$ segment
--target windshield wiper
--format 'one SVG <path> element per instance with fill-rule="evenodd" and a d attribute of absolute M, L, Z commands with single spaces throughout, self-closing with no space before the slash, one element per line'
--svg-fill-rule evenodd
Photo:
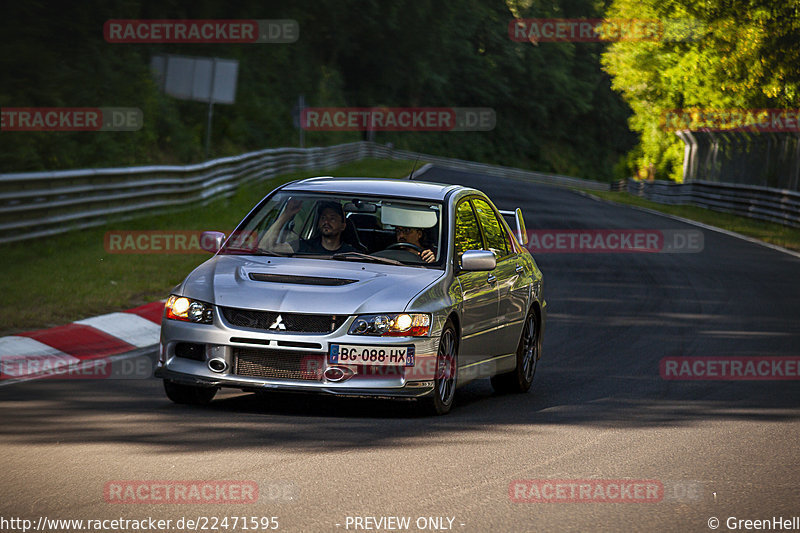
<path fill-rule="evenodd" d="M 331 256 L 332 259 L 343 260 L 364 260 L 395 265 L 405 265 L 402 262 L 392 259 L 356 252 L 340 252 Z"/>
<path fill-rule="evenodd" d="M 227 252 L 236 253 L 240 253 L 250 255 L 258 255 L 278 257 L 287 257 L 290 255 L 286 253 L 278 252 L 259 248 L 253 249 L 255 248 L 226 247 L 221 250 L 223 254 Z"/>

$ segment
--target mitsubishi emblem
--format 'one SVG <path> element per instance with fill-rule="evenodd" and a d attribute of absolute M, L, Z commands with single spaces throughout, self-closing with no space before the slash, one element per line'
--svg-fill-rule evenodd
<path fill-rule="evenodd" d="M 270 331 L 271 330 L 286 330 L 286 327 L 282 320 L 282 318 L 280 314 L 276 317 L 275 321 L 269 326 Z"/>

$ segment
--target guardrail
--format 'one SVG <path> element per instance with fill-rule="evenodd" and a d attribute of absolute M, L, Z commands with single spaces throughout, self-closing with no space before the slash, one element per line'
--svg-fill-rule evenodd
<path fill-rule="evenodd" d="M 706 182 L 749 185 L 796 191 L 800 191 L 800 135 L 795 131 L 771 132 L 762 131 L 758 132 L 733 130 L 721 131 L 701 131 L 679 130 L 674 133 L 684 142 L 683 181 L 687 183 L 702 180 Z"/>
<path fill-rule="evenodd" d="M 800 228 L 800 193 L 793 191 L 759 186 L 700 181 L 679 184 L 663 181 L 648 182 L 628 180 L 626 189 L 630 193 L 659 203 L 670 204 L 692 204 L 714 210 L 727 212 L 752 218 L 779 223 Z"/>
<path fill-rule="evenodd" d="M 610 184 L 567 176 L 548 174 L 400 150 L 368 142 L 357 142 L 329 147 L 268 149 L 187 166 L 156 166 L 0 174 L 0 243 L 31 239 L 105 224 L 109 221 L 137 217 L 157 209 L 163 210 L 199 204 L 230 195 L 242 184 L 296 171 L 315 171 L 366 158 L 414 159 L 476 173 L 550 185 L 578 187 L 593 190 L 624 190 L 660 203 L 675 204 L 693 204 L 746 216 L 800 227 L 800 193 L 757 186 L 698 181 L 682 184 L 661 181 L 649 182 L 628 181 Z"/>
<path fill-rule="evenodd" d="M 368 157 L 376 157 L 376 146 L 369 143 L 352 143 L 338 146 L 305 149 L 295 148 L 268 149 L 186 166 L 156 166 L 0 174 L 0 242 L 9 242 L 51 235 L 105 224 L 112 218 L 117 220 L 134 217 L 153 210 L 197 204 L 232 195 L 238 186 L 247 182 L 266 179 L 293 171 L 314 170 L 334 166 Z"/>
<path fill-rule="evenodd" d="M 401 157 L 411 159 L 418 156 L 429 162 L 474 172 L 560 186 L 571 186 L 593 190 L 626 190 L 632 194 L 644 197 L 654 202 L 666 204 L 689 204 L 796 227 L 800 227 L 800 193 L 793 191 L 753 185 L 734 184 L 702 181 L 694 181 L 682 184 L 666 181 L 643 182 L 630 179 L 610 184 L 565 176 L 533 172 L 507 167 L 503 167 L 407 152 L 395 151 Z"/>
<path fill-rule="evenodd" d="M 390 157 L 398 159 L 412 159 L 418 158 L 426 162 L 476 173 L 537 183 L 561 186 L 569 186 L 592 190 L 605 191 L 609 190 L 609 184 L 605 182 L 600 182 L 568 176 L 553 174 L 548 174 L 511 167 L 500 166 L 418 153 L 399 150 L 390 150 Z"/>
<path fill-rule="evenodd" d="M 399 150 L 369 142 L 357 142 L 337 146 L 313 148 L 280 148 L 263 150 L 186 166 L 153 166 L 0 174 L 0 243 L 31 239 L 106 224 L 110 219 L 118 220 L 140 216 L 156 209 L 162 210 L 206 202 L 233 194 L 238 186 L 247 182 L 265 180 L 278 175 L 296 171 L 315 171 L 370 157 L 375 158 L 416 159 L 485 174 L 544 183 L 608 189 L 606 184 L 564 176 L 549 175 L 507 167 L 501 167 Z"/>

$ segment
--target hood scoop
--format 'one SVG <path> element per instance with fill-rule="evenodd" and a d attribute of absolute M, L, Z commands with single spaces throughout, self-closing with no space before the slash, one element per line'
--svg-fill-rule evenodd
<path fill-rule="evenodd" d="M 346 285 L 357 282 L 359 280 L 339 278 L 304 276 L 250 272 L 249 277 L 252 281 L 307 285 L 330 286 L 339 286 Z"/>

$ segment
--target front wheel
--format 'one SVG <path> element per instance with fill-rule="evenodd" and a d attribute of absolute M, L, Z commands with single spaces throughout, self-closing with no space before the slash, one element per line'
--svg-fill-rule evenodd
<path fill-rule="evenodd" d="M 182 384 L 164 379 L 164 387 L 167 397 L 172 401 L 179 404 L 196 405 L 206 405 L 211 402 L 217 391 L 217 387 L 201 387 Z"/>
<path fill-rule="evenodd" d="M 532 308 L 526 317 L 516 355 L 516 366 L 514 370 L 508 373 L 492 377 L 491 382 L 494 389 L 500 393 L 525 393 L 531 388 L 539 357 L 539 342 L 540 344 L 537 315 Z"/>
<path fill-rule="evenodd" d="M 433 396 L 423 400 L 424 411 L 430 414 L 441 415 L 448 413 L 452 406 L 455 394 L 457 371 L 458 338 L 452 323 L 448 320 L 443 329 L 438 348 Z"/>

